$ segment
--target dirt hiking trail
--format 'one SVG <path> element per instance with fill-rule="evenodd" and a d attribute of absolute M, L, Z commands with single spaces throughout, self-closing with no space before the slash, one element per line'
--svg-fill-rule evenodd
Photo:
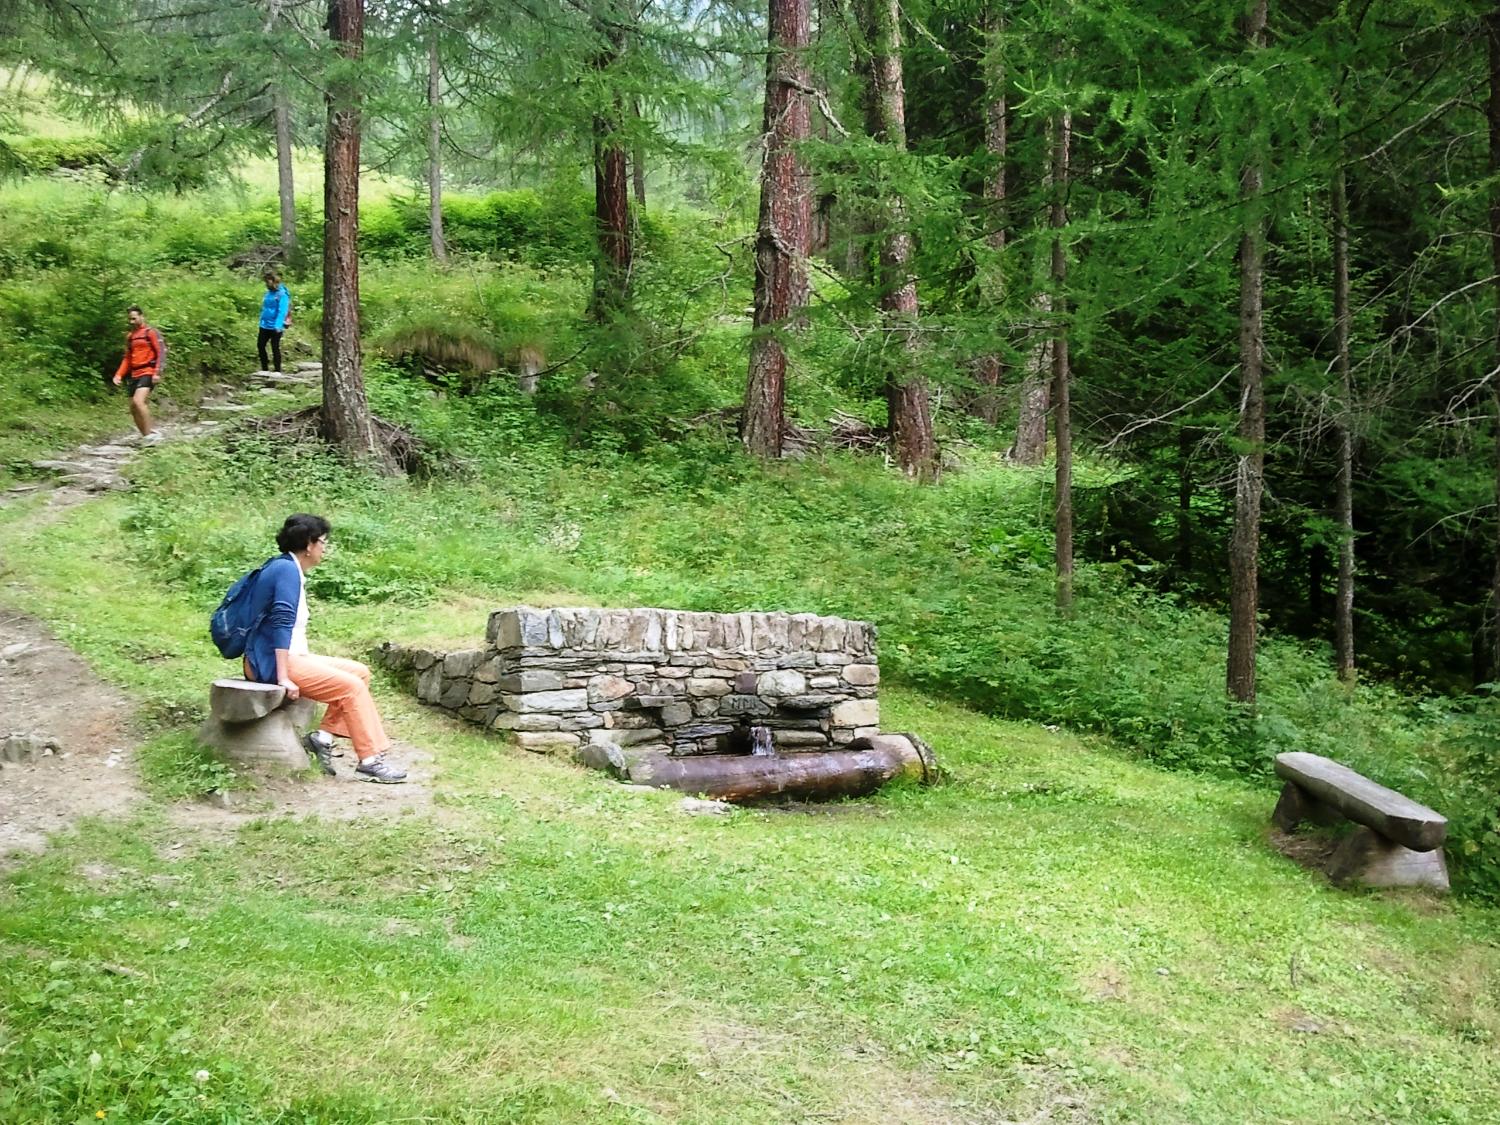
<path fill-rule="evenodd" d="M 98 678 L 81 657 L 61 642 L 28 611 L 28 592 L 23 584 L 12 581 L 0 586 L 0 870 L 19 857 L 44 851 L 49 837 L 90 816 L 125 817 L 146 798 L 135 760 L 141 734 L 130 696 Z M 352 752 L 337 760 L 337 777 L 258 777 L 255 789 L 210 794 L 206 800 L 173 805 L 168 815 L 183 828 L 221 834 L 254 817 L 309 816 L 337 819 L 397 817 L 431 806 L 428 754 L 398 741 L 390 756 L 410 773 L 405 785 L 379 785 L 355 779 Z M 22 526 L 37 527 L 54 521 L 71 508 L 104 493 L 131 488 L 123 470 L 136 455 L 150 455 L 125 434 L 101 443 L 84 444 L 64 455 L 34 462 L 34 467 L 53 474 L 52 479 L 16 486 L 0 497 L 0 505 L 46 494 Z M 257 392 L 278 395 L 319 381 L 318 365 L 303 363 L 291 374 L 257 372 L 261 386 L 222 391 L 200 405 L 194 417 L 156 421 L 163 442 L 195 439 L 221 428 L 224 418 L 246 412 Z M 0 579 L 8 569 L 0 547 Z"/>

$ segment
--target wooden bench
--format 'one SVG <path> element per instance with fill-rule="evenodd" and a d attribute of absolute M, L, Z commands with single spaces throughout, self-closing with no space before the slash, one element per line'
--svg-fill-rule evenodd
<path fill-rule="evenodd" d="M 199 730 L 199 740 L 231 760 L 244 763 L 277 765 L 295 769 L 305 769 L 311 764 L 300 737 L 312 727 L 316 705 L 310 700 L 287 701 L 285 690 L 278 686 L 234 679 L 220 679 L 213 682 L 210 693 L 210 715 Z"/>
<path fill-rule="evenodd" d="M 1341 841 L 1329 864 L 1329 876 L 1337 883 L 1353 881 L 1373 886 L 1423 886 L 1446 892 L 1450 885 L 1442 846 L 1446 840 L 1447 820 L 1442 815 L 1328 758 L 1309 753 L 1294 752 L 1277 755 L 1274 771 L 1286 782 L 1272 817 L 1273 825 L 1288 833 L 1305 821 L 1329 826 L 1347 819 L 1361 825 Z"/>

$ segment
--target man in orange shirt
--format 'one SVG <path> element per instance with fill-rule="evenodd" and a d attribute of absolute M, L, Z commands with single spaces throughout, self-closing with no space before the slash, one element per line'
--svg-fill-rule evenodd
<path fill-rule="evenodd" d="M 161 440 L 161 434 L 154 430 L 148 404 L 149 395 L 160 379 L 165 351 L 160 333 L 146 323 L 142 310 L 137 306 L 132 306 L 126 311 L 130 327 L 126 337 L 125 354 L 113 378 L 115 386 L 125 385 L 130 398 L 131 415 L 144 444 L 154 444 Z"/>

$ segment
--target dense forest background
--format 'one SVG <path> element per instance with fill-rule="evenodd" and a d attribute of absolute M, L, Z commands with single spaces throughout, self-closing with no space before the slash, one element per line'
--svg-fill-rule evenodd
<path fill-rule="evenodd" d="M 16 180 L 0 228 L 0 351 L 12 397 L 38 412 L 99 399 L 118 350 L 120 308 L 139 299 L 168 333 L 178 387 L 226 375 L 260 268 L 281 262 L 325 362 L 325 434 L 357 454 L 381 443 L 362 411 L 407 428 L 426 452 L 406 469 L 460 475 L 505 443 L 541 442 L 626 464 L 664 489 L 736 491 L 752 455 L 771 461 L 854 453 L 899 469 L 909 516 L 850 534 L 904 541 L 889 557 L 910 587 L 837 607 L 894 622 L 894 667 L 994 710 L 1108 731 L 1171 765 L 1256 771 L 1280 748 L 1399 760 L 1416 787 L 1463 805 L 1470 854 L 1497 855 L 1495 682 L 1500 480 L 1500 8 L 1461 0 L 1351 4 L 877 3 L 466 2 L 60 3 L 8 0 L 0 30 L 0 168 Z M 726 579 L 704 606 L 781 590 Z M 275 190 L 244 170 L 275 157 Z M 1010 520 L 1021 480 L 1035 519 Z M 390 594 L 377 579 L 348 597 Z"/>

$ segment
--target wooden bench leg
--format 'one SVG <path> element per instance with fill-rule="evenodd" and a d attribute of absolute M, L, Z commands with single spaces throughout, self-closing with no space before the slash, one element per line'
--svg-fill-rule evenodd
<path fill-rule="evenodd" d="M 1442 848 L 1419 852 L 1387 840 L 1369 828 L 1360 826 L 1343 840 L 1330 862 L 1329 876 L 1336 883 L 1354 882 L 1377 887 L 1420 886 L 1443 892 L 1449 891 L 1449 881 L 1444 854 Z"/>
<path fill-rule="evenodd" d="M 1286 781 L 1272 815 L 1272 824 L 1283 832 L 1293 832 L 1303 821 L 1326 827 L 1342 823 L 1346 819 L 1337 810 L 1319 800 L 1295 782 Z"/>

